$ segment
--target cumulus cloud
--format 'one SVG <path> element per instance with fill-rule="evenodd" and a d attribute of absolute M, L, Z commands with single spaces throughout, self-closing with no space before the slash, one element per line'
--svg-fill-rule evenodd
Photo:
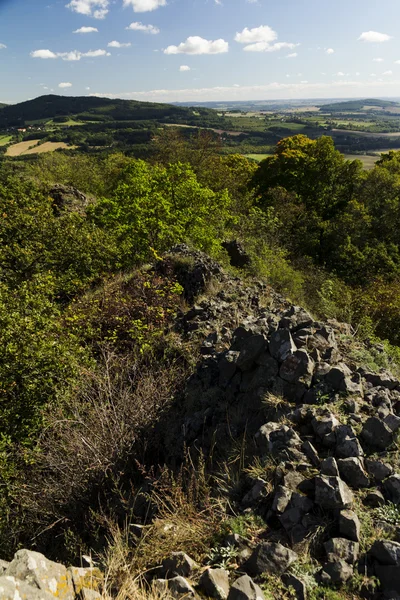
<path fill-rule="evenodd" d="M 330 48 L 327 48 L 329 49 L 326 49 L 326 54 L 330 55 L 334 53 L 334 49 Z"/>
<path fill-rule="evenodd" d="M 79 51 L 75 50 L 67 52 L 59 52 L 55 53 L 48 49 L 40 49 L 31 52 L 30 55 L 32 58 L 47 59 L 56 59 L 60 58 L 65 61 L 79 61 L 83 58 L 87 57 L 92 58 L 104 56 L 111 56 L 106 50 L 99 49 L 97 50 L 93 50 L 83 53 Z"/>
<path fill-rule="evenodd" d="M 87 16 L 91 16 L 97 19 L 104 19 L 108 12 L 109 0 L 71 0 L 66 6 L 73 11 Z"/>
<path fill-rule="evenodd" d="M 287 55 L 287 58 L 295 58 L 299 55 L 296 52 L 295 53 L 291 53 Z"/>
<path fill-rule="evenodd" d="M 2 49 L 6 49 L 7 47 L 5 44 L 1 43 L 0 44 L 0 51 Z"/>
<path fill-rule="evenodd" d="M 74 31 L 73 32 L 73 33 L 78 34 L 80 33 L 83 34 L 89 33 L 98 32 L 98 29 L 94 27 L 88 27 L 84 26 Z"/>
<path fill-rule="evenodd" d="M 61 88 L 68 88 L 72 87 L 72 83 L 68 82 L 62 82 L 58 84 L 58 87 Z"/>
<path fill-rule="evenodd" d="M 382 58 L 374 58 L 373 60 L 374 62 L 378 62 L 379 63 L 384 61 L 384 59 Z"/>
<path fill-rule="evenodd" d="M 384 76 L 389 76 L 393 75 L 393 71 L 392 70 L 388 70 L 384 72 L 383 73 Z"/>
<path fill-rule="evenodd" d="M 130 30 L 139 31 L 146 33 L 155 35 L 160 33 L 160 29 L 157 27 L 150 24 L 146 25 L 145 25 L 140 22 L 132 22 L 126 29 Z"/>
<path fill-rule="evenodd" d="M 265 42 L 258 42 L 256 43 L 247 45 L 243 49 L 244 51 L 253 52 L 275 52 L 284 49 L 293 49 L 300 44 L 289 43 L 285 42 L 279 42 L 272 44 Z"/>
<path fill-rule="evenodd" d="M 168 46 L 164 51 L 165 54 L 188 54 L 193 55 L 216 54 L 229 52 L 229 43 L 222 39 L 210 41 L 198 36 L 189 36 L 186 41 L 179 44 L 178 46 L 174 45 Z"/>
<path fill-rule="evenodd" d="M 117 48 L 130 47 L 131 45 L 131 43 L 130 42 L 124 43 L 119 42 L 114 40 L 109 43 L 108 42 L 108 47 Z"/>
<path fill-rule="evenodd" d="M 157 9 L 160 7 L 166 6 L 167 3 L 166 0 L 123 0 L 124 7 L 131 6 L 133 7 L 134 12 L 149 12 Z"/>
<path fill-rule="evenodd" d="M 256 52 L 274 52 L 283 49 L 294 49 L 298 44 L 283 42 L 275 42 L 278 36 L 278 34 L 270 27 L 266 25 L 261 26 L 250 29 L 246 27 L 240 32 L 236 32 L 235 41 L 242 44 L 246 44 L 244 48 L 245 51 Z"/>
<path fill-rule="evenodd" d="M 380 43 L 388 41 L 393 38 L 390 35 L 383 33 L 373 31 L 369 31 L 367 32 L 363 32 L 357 40 L 372 43 Z"/>
<path fill-rule="evenodd" d="M 186 72 L 191 70 L 191 68 L 189 66 L 185 65 L 181 65 L 179 69 L 180 72 Z"/>

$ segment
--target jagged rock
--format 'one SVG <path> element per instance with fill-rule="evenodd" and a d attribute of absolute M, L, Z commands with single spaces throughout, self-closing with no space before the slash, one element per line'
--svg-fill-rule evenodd
<path fill-rule="evenodd" d="M 209 568 L 204 571 L 199 581 L 199 585 L 207 596 L 221 600 L 226 600 L 229 593 L 229 572 L 222 568 Z"/>
<path fill-rule="evenodd" d="M 391 600 L 398 600 L 400 596 L 400 570 L 398 566 L 379 565 L 377 564 L 374 569 L 376 577 L 379 579 L 382 589 L 384 593 L 384 598 Z"/>
<path fill-rule="evenodd" d="M 320 470 L 322 475 L 328 476 L 339 477 L 339 472 L 337 463 L 336 459 L 332 457 L 328 457 L 322 461 L 321 462 Z"/>
<path fill-rule="evenodd" d="M 79 600 L 104 600 L 104 595 L 97 591 L 89 588 L 82 588 L 82 589 L 79 596 Z"/>
<path fill-rule="evenodd" d="M 389 372 L 383 372 L 378 374 L 370 372 L 364 372 L 361 370 L 362 375 L 366 381 L 374 387 L 378 387 L 378 386 L 386 388 L 392 390 L 399 385 L 399 381 L 392 376 Z"/>
<path fill-rule="evenodd" d="M 4 573 L 8 567 L 10 563 L 4 560 L 0 559 L 0 576 L 4 574 Z"/>
<path fill-rule="evenodd" d="M 341 363 L 335 366 L 330 369 L 325 378 L 325 382 L 329 385 L 335 390 L 342 392 L 353 393 L 362 392 L 361 387 L 359 381 L 354 381 L 354 376 L 351 371 L 345 363 Z"/>
<path fill-rule="evenodd" d="M 359 457 L 365 455 L 359 441 L 355 435 L 351 427 L 347 425 L 341 425 L 336 428 L 335 432 L 336 436 L 336 444 L 335 453 L 336 457 L 341 458 Z"/>
<path fill-rule="evenodd" d="M 352 504 L 354 499 L 351 491 L 346 484 L 338 477 L 326 477 L 322 476 L 315 479 L 315 503 L 325 509 L 341 509 L 350 507 Z"/>
<path fill-rule="evenodd" d="M 170 556 L 162 562 L 161 568 L 159 572 L 160 577 L 169 579 L 178 576 L 186 577 L 190 577 L 194 571 L 199 567 L 188 555 L 183 552 L 173 552 Z"/>
<path fill-rule="evenodd" d="M 244 249 L 242 245 L 237 240 L 233 240 L 228 242 L 226 241 L 222 243 L 222 247 L 227 251 L 230 261 L 230 264 L 234 267 L 239 268 L 243 268 L 248 265 L 251 261 L 249 255 Z"/>
<path fill-rule="evenodd" d="M 400 504 L 400 474 L 396 474 L 391 476 L 384 481 L 384 488 L 385 492 L 388 496 L 391 501 L 396 504 Z"/>
<path fill-rule="evenodd" d="M 261 499 L 267 496 L 267 482 L 259 477 L 255 482 L 253 486 L 247 494 L 243 497 L 242 502 L 242 506 L 250 506 Z"/>
<path fill-rule="evenodd" d="M 72 186 L 67 186 L 60 184 L 56 184 L 47 192 L 53 201 L 53 209 L 55 214 L 58 215 L 65 211 L 73 211 L 81 214 L 85 214 L 85 210 L 88 204 L 88 200 L 86 196 L 76 188 Z"/>
<path fill-rule="evenodd" d="M 357 515 L 354 511 L 350 510 L 341 510 L 339 517 L 339 530 L 340 534 L 348 539 L 356 542 L 360 542 L 360 523 L 359 519 Z"/>
<path fill-rule="evenodd" d="M 364 465 L 362 459 L 358 457 L 349 457 L 351 458 L 340 459 L 339 458 L 337 462 L 339 470 L 340 475 L 344 481 L 354 488 L 359 489 L 357 488 L 369 487 L 370 481 L 364 469 Z"/>
<path fill-rule="evenodd" d="M 296 596 L 296 600 L 307 600 L 307 588 L 304 582 L 298 577 L 292 574 L 284 573 L 281 578 L 285 586 L 293 588 Z"/>
<path fill-rule="evenodd" d="M 236 580 L 231 587 L 228 596 L 228 600 L 265 600 L 264 594 L 260 587 L 256 584 L 253 581 L 248 575 L 244 575 Z"/>
<path fill-rule="evenodd" d="M 252 576 L 260 575 L 263 573 L 276 574 L 280 575 L 285 572 L 290 565 L 297 560 L 297 554 L 279 543 L 273 542 L 263 542 L 257 546 L 248 560 L 242 568 Z"/>
<path fill-rule="evenodd" d="M 390 413 L 385 417 L 383 419 L 384 423 L 387 425 L 390 430 L 394 433 L 400 428 L 400 417 L 399 417 L 392 413 Z"/>
<path fill-rule="evenodd" d="M 265 360 L 265 364 L 258 366 L 253 375 L 253 371 L 248 387 L 248 391 L 259 389 L 259 388 L 268 389 L 272 388 L 273 384 L 278 373 L 278 365 L 277 361 L 270 356 L 265 354 L 268 360 Z"/>
<path fill-rule="evenodd" d="M 281 450 L 293 447 L 293 448 L 301 446 L 301 439 L 293 429 L 279 423 L 269 422 L 261 427 L 256 434 L 255 437 L 257 445 L 263 455 L 270 453 L 277 453 Z"/>
<path fill-rule="evenodd" d="M 279 373 L 281 378 L 290 383 L 300 382 L 309 387 L 311 385 L 315 364 L 313 360 L 305 350 L 300 349 L 287 357 L 282 364 Z"/>
<path fill-rule="evenodd" d="M 278 486 L 273 501 L 271 509 L 275 512 L 282 513 L 286 510 L 290 502 L 292 494 L 292 490 L 289 489 L 283 486 Z"/>
<path fill-rule="evenodd" d="M 266 348 L 267 343 L 263 335 L 254 335 L 245 339 L 243 342 L 236 364 L 238 368 L 242 371 L 246 371 L 250 369 L 254 364 L 257 358 Z"/>
<path fill-rule="evenodd" d="M 100 570 L 96 567 L 81 568 L 79 567 L 69 567 L 67 570 L 68 576 L 72 581 L 73 587 L 76 595 L 80 594 L 84 588 L 93 590 L 94 591 L 99 591 L 104 579 L 103 575 Z"/>
<path fill-rule="evenodd" d="M 370 555 L 383 565 L 391 565 L 400 567 L 400 543 L 392 541 L 384 540 L 376 540 L 372 546 L 369 552 Z"/>
<path fill-rule="evenodd" d="M 1 600 L 54 600 L 55 596 L 54 595 L 30 585 L 23 581 L 11 576 L 0 576 L 0 596 Z"/>
<path fill-rule="evenodd" d="M 321 463 L 318 453 L 314 446 L 307 440 L 302 444 L 301 449 L 302 451 L 310 461 L 314 467 L 319 468 Z"/>
<path fill-rule="evenodd" d="M 311 423 L 313 429 L 316 436 L 322 440 L 326 435 L 331 433 L 341 424 L 338 420 L 333 414 L 328 411 L 325 411 L 324 414 L 314 417 Z"/>
<path fill-rule="evenodd" d="M 392 444 L 393 440 L 393 433 L 387 425 L 382 420 L 377 417 L 369 417 L 365 423 L 361 432 L 362 439 L 370 446 L 379 450 L 384 450 Z"/>
<path fill-rule="evenodd" d="M 178 576 L 167 580 L 167 588 L 169 592 L 173 597 L 178 599 L 182 597 L 186 600 L 189 599 L 194 600 L 199 598 L 192 586 L 183 576 Z"/>
<path fill-rule="evenodd" d="M 5 577 L 14 577 L 19 580 L 23 581 L 27 584 L 37 588 L 42 592 L 46 592 L 56 597 L 60 600 L 72 600 L 74 597 L 74 592 L 72 584 L 67 575 L 67 570 L 65 566 L 48 560 L 45 556 L 39 553 L 24 549 L 17 552 L 4 573 Z"/>
<path fill-rule="evenodd" d="M 319 576 L 321 581 L 325 585 L 332 585 L 343 584 L 350 579 L 353 575 L 353 568 L 346 561 L 342 560 L 338 560 L 334 562 L 328 562 L 324 567 Z"/>
<path fill-rule="evenodd" d="M 293 527 L 301 522 L 303 516 L 312 509 L 313 503 L 310 499 L 296 492 L 292 493 L 290 503 L 286 509 L 280 517 L 280 521 L 283 526 L 288 532 L 292 531 Z"/>
<path fill-rule="evenodd" d="M 326 542 L 325 541 L 324 547 L 327 554 L 329 562 L 334 562 L 338 559 L 344 559 L 348 564 L 353 564 L 357 561 L 359 553 L 359 543 L 354 541 L 349 540 L 344 538 L 333 538 Z"/>
<path fill-rule="evenodd" d="M 271 355 L 276 359 L 281 362 L 282 362 L 289 356 L 294 353 L 297 349 L 295 345 L 292 337 L 288 329 L 279 329 L 271 335 L 269 346 L 269 350 Z"/>
<path fill-rule="evenodd" d="M 298 330 L 302 328 L 306 328 L 311 325 L 312 325 L 314 321 L 310 314 L 301 307 L 299 306 L 291 306 L 289 310 L 285 312 L 279 324 L 280 327 L 284 328 L 288 328 L 293 331 Z"/>
<path fill-rule="evenodd" d="M 385 505 L 385 499 L 382 493 L 378 490 L 373 490 L 367 494 L 363 500 L 363 504 L 370 507 L 374 508 Z"/>

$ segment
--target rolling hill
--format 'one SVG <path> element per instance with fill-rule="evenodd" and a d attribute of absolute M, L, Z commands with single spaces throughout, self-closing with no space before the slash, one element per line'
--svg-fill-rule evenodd
<path fill-rule="evenodd" d="M 322 112 L 364 112 L 367 110 L 372 110 L 375 108 L 379 110 L 386 110 L 396 108 L 400 109 L 400 104 L 396 102 L 377 99 L 363 99 L 359 100 L 353 100 L 337 102 L 329 104 L 326 104 L 320 107 Z"/>

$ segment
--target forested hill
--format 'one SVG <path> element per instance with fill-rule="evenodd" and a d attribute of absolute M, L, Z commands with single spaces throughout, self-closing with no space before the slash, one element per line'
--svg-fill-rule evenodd
<path fill-rule="evenodd" d="M 382 110 L 386 110 L 395 108 L 400 109 L 400 105 L 396 102 L 377 99 L 363 99 L 359 100 L 351 100 L 326 104 L 321 107 L 322 112 L 333 112 L 352 111 L 356 112 L 368 110 L 375 108 Z"/>
<path fill-rule="evenodd" d="M 217 115 L 213 109 L 182 107 L 165 104 L 135 101 L 131 100 L 111 99 L 96 97 L 69 97 L 53 95 L 47 95 L 13 105 L 0 105 L 0 127 L 23 125 L 27 122 L 66 116 L 67 117 L 76 116 L 82 120 L 97 121 L 148 120 L 155 120 L 174 123 L 185 122 L 198 125 L 203 117 L 218 119 Z"/>

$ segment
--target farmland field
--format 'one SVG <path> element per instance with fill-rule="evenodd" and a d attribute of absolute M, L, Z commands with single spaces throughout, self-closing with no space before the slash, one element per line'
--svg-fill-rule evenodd
<path fill-rule="evenodd" d="M 17 156 L 43 153 L 48 152 L 54 151 L 58 149 L 66 149 L 68 148 L 73 149 L 73 146 L 69 146 L 64 142 L 46 142 L 42 144 L 38 145 L 40 140 L 29 140 L 31 141 L 21 142 L 13 145 L 8 148 L 6 154 L 8 156 Z"/>
<path fill-rule="evenodd" d="M 0 136 L 0 146 L 2 146 L 6 145 L 12 140 L 12 136 L 7 136 L 8 135 L 4 136 Z"/>
<path fill-rule="evenodd" d="M 31 140 L 14 144 L 7 149 L 6 155 L 16 157 L 14 156 L 19 156 L 23 154 L 28 150 L 38 144 L 40 140 L 38 139 L 36 140 Z"/>

